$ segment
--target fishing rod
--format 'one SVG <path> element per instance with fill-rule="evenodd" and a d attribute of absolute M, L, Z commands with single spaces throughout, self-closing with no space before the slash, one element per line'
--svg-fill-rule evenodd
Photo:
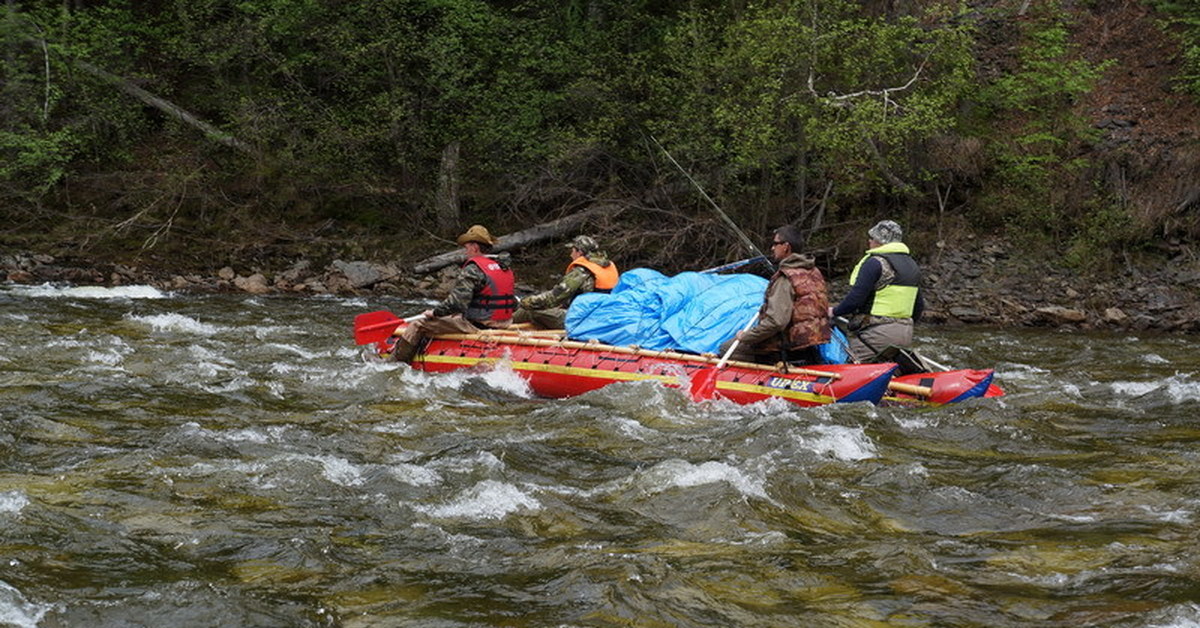
<path fill-rule="evenodd" d="M 650 139 L 659 147 L 668 159 L 696 188 L 702 196 L 719 216 L 736 234 L 747 248 L 756 255 L 765 259 L 773 270 L 775 266 L 771 258 L 765 255 L 755 246 L 753 242 L 728 216 L 705 191 L 686 169 L 681 166 L 667 150 L 653 135 L 649 135 Z"/>
<path fill-rule="evenodd" d="M 738 261 L 699 271 L 700 274 L 717 274 L 728 270 L 732 270 L 755 263 L 762 261 L 770 262 L 766 257 L 760 256 L 754 257 Z"/>

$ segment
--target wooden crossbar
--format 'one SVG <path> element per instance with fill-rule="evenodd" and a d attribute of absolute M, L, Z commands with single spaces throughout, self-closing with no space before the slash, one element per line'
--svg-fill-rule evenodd
<path fill-rule="evenodd" d="M 647 350 L 635 347 L 623 347 L 594 342 L 584 342 L 561 339 L 557 340 L 541 337 L 526 337 L 527 332 L 506 330 L 485 330 L 472 334 L 448 334 L 433 336 L 434 339 L 458 340 L 471 340 L 485 342 L 502 342 L 527 346 L 558 347 L 572 349 L 582 349 L 646 357 L 712 364 L 718 363 L 717 357 L 666 351 Z M 842 378 L 839 373 L 789 366 L 785 372 L 834 379 Z M 747 369 L 777 372 L 783 372 L 777 366 L 735 361 L 729 361 L 725 364 Z"/>

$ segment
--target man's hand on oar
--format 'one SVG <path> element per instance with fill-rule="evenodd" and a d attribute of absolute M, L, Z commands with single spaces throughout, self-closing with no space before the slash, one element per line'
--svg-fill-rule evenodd
<path fill-rule="evenodd" d="M 354 334 L 356 345 L 363 345 L 379 342 L 389 337 L 402 324 L 407 324 L 425 318 L 425 314 L 402 319 L 387 311 L 376 311 L 357 315 L 354 324 Z"/>

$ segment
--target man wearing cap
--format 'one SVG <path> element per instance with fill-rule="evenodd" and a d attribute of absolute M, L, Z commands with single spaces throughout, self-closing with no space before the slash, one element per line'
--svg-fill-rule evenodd
<path fill-rule="evenodd" d="M 449 295 L 435 307 L 422 313 L 424 317 L 402 328 L 392 353 L 393 360 L 408 362 L 414 356 L 423 337 L 453 333 L 474 333 L 483 328 L 504 328 L 510 325 L 516 302 L 514 294 L 515 277 L 507 254 L 489 255 L 496 241 L 484 226 L 474 225 L 457 238 L 457 243 L 463 246 L 467 258 L 461 267 Z"/>
<path fill-rule="evenodd" d="M 590 292 L 610 292 L 619 279 L 619 273 L 616 266 L 600 248 L 596 240 L 588 235 L 579 235 L 568 244 L 571 260 L 562 279 L 552 289 L 522 299 L 513 318 L 514 322 L 533 322 L 536 326 L 547 329 L 564 329 L 568 306 L 578 295 Z"/>
<path fill-rule="evenodd" d="M 831 335 L 825 279 L 812 255 L 804 252 L 804 236 L 794 225 L 786 225 L 774 230 L 770 254 L 779 267 L 768 284 L 764 295 L 763 304 L 753 325 L 722 344 L 719 350 L 722 356 L 729 352 L 730 359 L 749 362 L 772 363 L 780 361 L 810 363 L 820 363 L 817 345 L 829 342 Z"/>
<path fill-rule="evenodd" d="M 850 278 L 851 289 L 838 305 L 831 309 L 831 316 L 848 318 L 850 331 L 850 353 L 853 360 L 859 362 L 869 361 L 888 346 L 907 347 L 912 343 L 914 321 L 920 318 L 924 305 L 920 287 L 921 273 L 907 246 L 902 241 L 902 229 L 895 221 L 883 220 L 868 230 L 868 250 L 852 271 Z"/>

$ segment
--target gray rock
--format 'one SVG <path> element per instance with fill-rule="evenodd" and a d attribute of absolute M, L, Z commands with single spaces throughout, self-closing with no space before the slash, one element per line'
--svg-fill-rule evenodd
<path fill-rule="evenodd" d="M 979 310 L 971 307 L 961 306 L 952 306 L 950 309 L 951 316 L 965 323 L 979 322 L 985 320 L 985 315 Z"/>
<path fill-rule="evenodd" d="M 350 286 L 354 288 L 361 288 L 377 283 L 383 279 L 384 275 L 379 268 L 370 263 L 361 261 L 353 262 L 344 262 L 340 260 L 336 260 L 330 265 L 345 276 Z"/>
<path fill-rule="evenodd" d="M 277 277 L 277 282 L 281 280 L 288 283 L 297 283 L 301 278 L 311 275 L 311 262 L 307 260 L 301 260 L 293 265 Z"/>

